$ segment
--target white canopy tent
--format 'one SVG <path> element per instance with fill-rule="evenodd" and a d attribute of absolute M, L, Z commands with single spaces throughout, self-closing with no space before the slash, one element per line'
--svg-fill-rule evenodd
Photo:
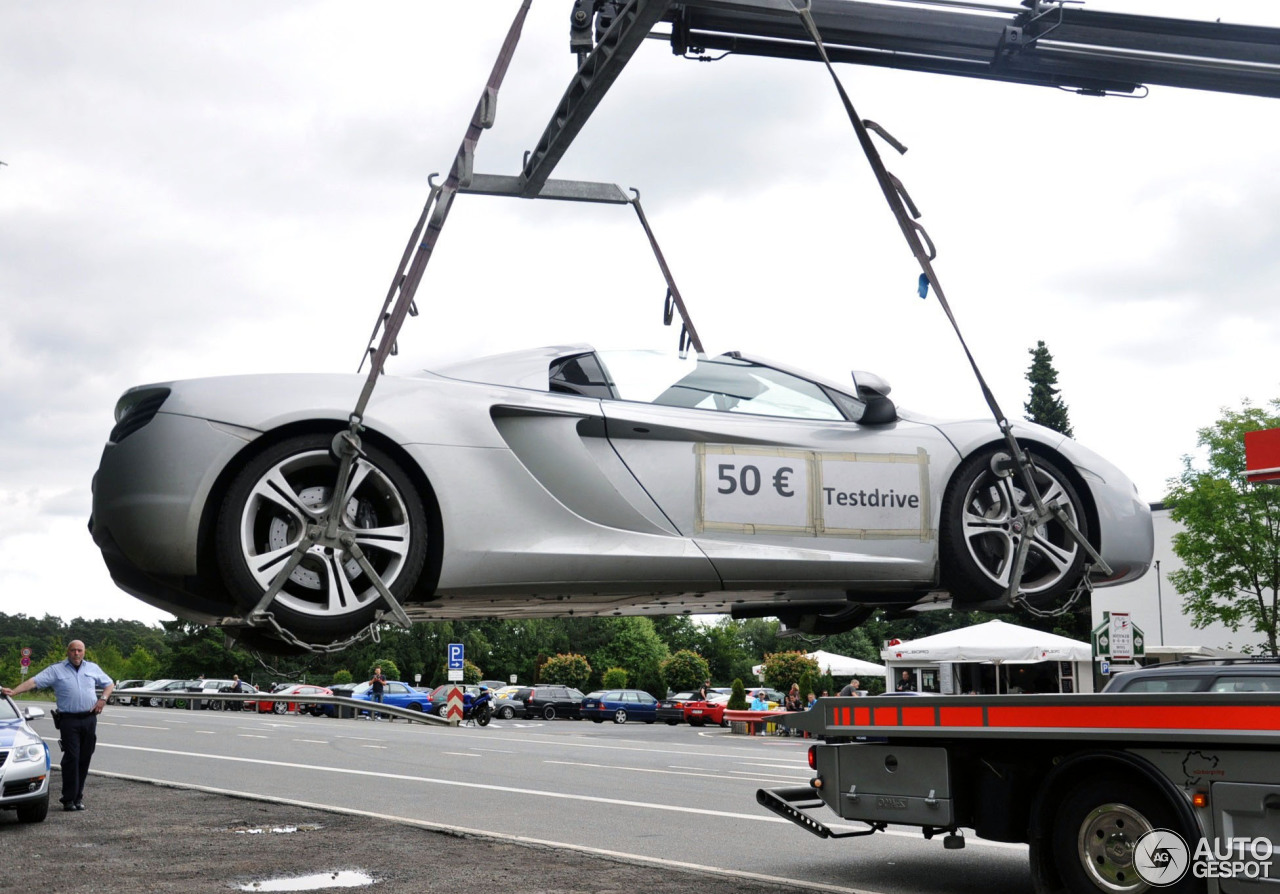
<path fill-rule="evenodd" d="M 1089 644 L 1053 634 L 994 620 L 986 623 L 887 646 L 881 653 L 888 667 L 887 684 L 892 691 L 896 671 L 901 668 L 958 663 L 989 663 L 997 666 L 996 682 L 999 689 L 1000 665 L 1048 662 L 1069 662 L 1073 670 L 1069 678 L 1086 687 L 1083 691 L 1092 690 L 1092 650 Z"/>
<path fill-rule="evenodd" d="M 852 657 L 818 650 L 805 655 L 817 662 L 820 672 L 829 673 L 834 677 L 885 676 L 886 667 Z M 761 664 L 751 668 L 759 679 L 765 666 Z"/>

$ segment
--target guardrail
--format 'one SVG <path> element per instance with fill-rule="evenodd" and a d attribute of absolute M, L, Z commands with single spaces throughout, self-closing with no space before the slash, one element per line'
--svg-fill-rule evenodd
<path fill-rule="evenodd" d="M 725 710 L 724 717 L 730 724 L 731 732 L 735 733 L 753 735 L 785 735 L 790 733 L 787 729 L 778 722 L 791 713 L 783 710 L 763 711 L 741 710 Z"/>
<path fill-rule="evenodd" d="M 121 697 L 156 699 L 175 702 L 174 706 L 183 709 L 201 709 L 211 702 L 219 705 L 216 709 L 225 707 L 225 703 L 255 703 L 266 702 L 306 705 L 320 704 L 353 709 L 352 718 L 363 712 L 375 712 L 380 715 L 399 718 L 409 721 L 429 724 L 448 725 L 450 721 L 430 713 L 341 696 L 222 692 L 212 693 L 177 690 L 161 691 L 134 688 L 136 689 L 117 689 L 112 692 L 112 702 Z M 341 717 L 341 710 L 336 713 Z"/>

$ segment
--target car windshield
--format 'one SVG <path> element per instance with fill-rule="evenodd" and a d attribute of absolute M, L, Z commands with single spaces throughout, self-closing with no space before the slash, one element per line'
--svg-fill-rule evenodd
<path fill-rule="evenodd" d="M 596 353 L 606 369 L 620 399 L 658 405 L 770 416 L 826 420 L 844 420 L 845 416 L 819 386 L 799 377 L 756 363 L 727 355 L 683 359 L 657 351 L 601 351 Z"/>
<path fill-rule="evenodd" d="M 5 698 L 0 698 L 0 721 L 11 721 L 16 719 L 20 716 L 17 712 L 14 703 Z"/>

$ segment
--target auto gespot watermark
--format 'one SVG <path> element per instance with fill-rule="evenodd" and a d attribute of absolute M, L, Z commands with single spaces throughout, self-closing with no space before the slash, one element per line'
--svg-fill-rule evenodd
<path fill-rule="evenodd" d="M 1135 844 L 1133 853 L 1134 869 L 1143 881 L 1155 887 L 1165 887 L 1178 883 L 1189 871 L 1197 879 L 1241 878 L 1258 880 L 1271 878 L 1272 860 L 1275 848 L 1271 840 L 1264 838 L 1199 839 L 1193 850 L 1181 835 L 1169 829 L 1154 829 L 1142 835 Z"/>

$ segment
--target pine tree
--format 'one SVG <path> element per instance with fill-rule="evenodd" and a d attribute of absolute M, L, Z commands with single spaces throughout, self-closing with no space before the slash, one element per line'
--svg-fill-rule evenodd
<path fill-rule="evenodd" d="M 1053 358 L 1043 340 L 1038 340 L 1036 348 L 1027 351 L 1034 357 L 1027 373 L 1027 379 L 1031 383 L 1030 400 L 1023 406 L 1028 420 L 1072 437 L 1073 433 L 1068 411 L 1059 394 L 1057 372 L 1053 365 Z"/>

